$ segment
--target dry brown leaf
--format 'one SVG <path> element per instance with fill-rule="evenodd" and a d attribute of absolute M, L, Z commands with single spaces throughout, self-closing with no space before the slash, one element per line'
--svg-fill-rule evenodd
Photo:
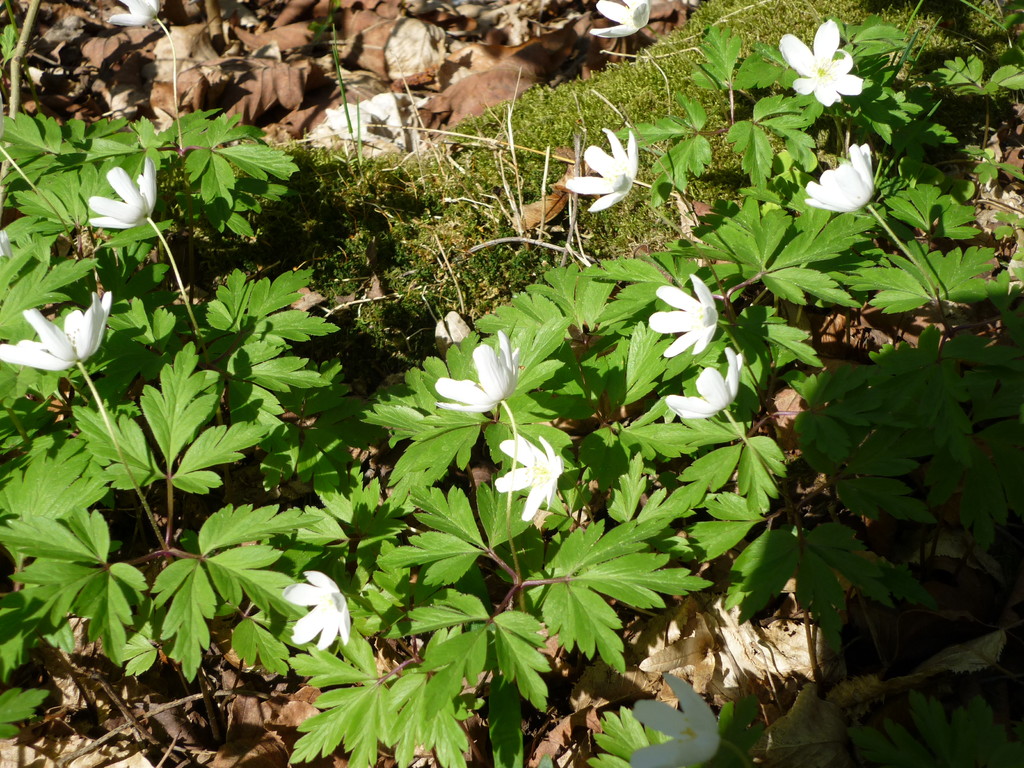
<path fill-rule="evenodd" d="M 393 80 L 408 78 L 419 73 L 436 71 L 445 60 L 446 50 L 446 39 L 444 31 L 440 27 L 412 18 L 400 18 L 395 21 L 390 34 L 384 46 L 384 57 L 387 77 Z"/>
<path fill-rule="evenodd" d="M 524 232 L 536 228 L 553 220 L 563 211 L 569 201 L 569 192 L 557 184 L 552 193 L 542 200 L 524 205 L 518 216 L 517 229 Z"/>
<path fill-rule="evenodd" d="M 257 736 L 232 740 L 221 746 L 210 764 L 210 768 L 286 768 L 288 764 L 288 752 L 280 736 L 270 731 L 263 731 Z"/>
<path fill-rule="evenodd" d="M 283 52 L 308 45 L 313 39 L 313 32 L 308 23 L 304 22 L 297 22 L 271 28 L 257 33 L 250 32 L 241 28 L 236 28 L 234 31 L 239 40 L 250 50 L 256 50 L 274 42 Z"/>
<path fill-rule="evenodd" d="M 33 745 L 15 743 L 14 739 L 0 741 L 0 765 L 4 768 L 57 768 L 59 760 L 88 747 L 95 740 L 76 735 L 63 739 L 45 739 Z M 106 743 L 65 764 L 63 768 L 153 768 L 152 764 L 139 750 L 139 744 L 120 742 Z"/>
<path fill-rule="evenodd" d="M 808 684 L 801 689 L 791 709 L 783 716 L 769 726 L 764 735 L 764 750 L 763 765 L 767 768 L 851 768 L 855 765 L 847 747 L 847 724 L 838 707 L 818 697 L 816 684 Z"/>

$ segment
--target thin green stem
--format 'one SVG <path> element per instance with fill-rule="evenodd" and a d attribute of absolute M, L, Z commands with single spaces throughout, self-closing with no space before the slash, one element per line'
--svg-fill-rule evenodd
<path fill-rule="evenodd" d="M 4 407 L 8 416 L 14 425 L 16 430 L 23 441 L 27 443 L 31 441 L 21 421 L 9 405 L 5 404 Z"/>
<path fill-rule="evenodd" d="M 172 61 L 172 98 L 174 106 L 174 120 L 178 136 L 178 140 L 179 150 L 184 150 L 184 144 L 183 135 L 180 122 L 180 107 L 178 95 L 178 63 L 173 38 L 168 27 L 158 18 L 154 18 L 155 21 L 168 39 L 170 46 Z"/>
<path fill-rule="evenodd" d="M 195 335 L 196 341 L 200 348 L 204 349 L 198 324 L 193 313 L 191 301 L 187 291 L 186 292 L 185 285 L 174 256 L 163 234 L 151 217 L 147 217 L 147 221 L 156 233 L 169 261 L 178 285 L 179 292 L 183 302 Z"/>
<path fill-rule="evenodd" d="M 926 281 L 930 292 L 938 303 L 939 298 L 937 289 L 931 278 L 930 273 L 926 271 L 917 259 L 896 234 L 892 230 L 884 219 L 872 205 L 868 204 L 866 208 L 875 218 L 899 249 L 918 270 Z"/>
<path fill-rule="evenodd" d="M 92 379 L 81 361 L 76 361 L 77 367 L 82 374 L 95 402 L 109 436 L 117 452 L 118 456 L 139 499 L 147 518 L 155 531 L 158 542 L 163 544 L 164 538 L 156 518 L 144 495 L 126 458 L 109 417 L 105 405 L 96 388 Z"/>
<path fill-rule="evenodd" d="M 516 546 L 512 534 L 511 518 L 512 510 L 512 492 L 511 487 L 507 495 L 506 512 L 506 519 L 507 533 L 512 554 L 514 568 L 517 580 L 521 580 L 521 571 Z M 506 401 L 502 400 L 501 405 L 510 422 L 514 444 L 510 474 L 515 472 L 518 464 L 518 456 L 519 434 L 517 424 L 514 415 Z"/>

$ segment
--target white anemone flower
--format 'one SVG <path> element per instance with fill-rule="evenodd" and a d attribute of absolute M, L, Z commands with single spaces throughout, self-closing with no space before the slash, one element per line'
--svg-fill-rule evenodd
<path fill-rule="evenodd" d="M 657 312 L 650 317 L 649 324 L 654 331 L 661 333 L 683 333 L 664 351 L 664 357 L 669 358 L 676 356 L 692 347 L 692 354 L 697 355 L 704 351 L 714 335 L 717 326 L 718 316 L 714 298 L 705 283 L 694 274 L 690 278 L 697 296 L 696 300 L 675 286 L 662 286 L 657 289 L 657 296 L 664 301 L 677 309 L 677 311 Z"/>
<path fill-rule="evenodd" d="M 850 146 L 849 152 L 850 162 L 841 164 L 838 168 L 824 171 L 819 183 L 809 182 L 805 190 L 809 196 L 805 201 L 810 206 L 836 212 L 854 212 L 864 207 L 874 195 L 874 178 L 870 148 L 868 144 Z"/>
<path fill-rule="evenodd" d="M 697 379 L 696 388 L 701 397 L 671 396 L 666 397 L 666 405 L 679 416 L 685 419 L 708 418 L 727 408 L 735 399 L 738 393 L 740 372 L 742 368 L 743 357 L 728 347 L 725 351 L 728 362 L 728 371 L 724 379 L 717 369 L 705 368 Z"/>
<path fill-rule="evenodd" d="M 101 298 L 94 292 L 91 307 L 84 312 L 75 309 L 65 317 L 63 331 L 47 319 L 36 309 L 25 310 L 22 315 L 36 331 L 41 341 L 24 340 L 17 343 L 0 345 L 0 360 L 13 364 L 26 366 L 49 371 L 63 371 L 74 367 L 76 363 L 85 361 L 96 352 L 102 340 L 112 305 L 112 293 L 108 292 Z"/>
<path fill-rule="evenodd" d="M 108 18 L 109 22 L 116 25 L 128 27 L 145 26 L 151 23 L 158 16 L 160 9 L 160 0 L 119 0 L 120 3 L 129 9 L 129 13 L 114 14 Z"/>
<path fill-rule="evenodd" d="M 500 450 L 514 460 L 514 469 L 509 473 L 495 480 L 495 487 L 501 493 L 508 493 L 530 488 L 522 515 L 524 521 L 532 520 L 542 505 L 549 508 L 553 501 L 557 490 L 557 482 L 564 469 L 563 461 L 543 437 L 539 438 L 542 450 L 521 437 L 514 440 L 505 440 L 499 446 Z"/>
<path fill-rule="evenodd" d="M 601 14 L 618 25 L 601 29 L 590 29 L 591 35 L 608 38 L 624 37 L 634 34 L 649 24 L 651 5 L 650 0 L 623 0 L 624 5 L 608 0 L 598 0 L 596 7 Z"/>
<path fill-rule="evenodd" d="M 783 35 L 779 45 L 780 51 L 787 63 L 801 75 L 792 85 L 797 93 L 804 95 L 813 93 L 816 99 L 825 106 L 830 106 L 840 100 L 842 96 L 855 96 L 861 94 L 863 87 L 863 78 L 849 74 L 854 62 L 850 53 L 839 49 L 840 43 L 839 29 L 835 21 L 828 20 L 817 28 L 813 45 L 813 52 L 800 40 L 791 34 Z M 837 53 L 842 54 L 840 59 L 835 58 Z"/>
<path fill-rule="evenodd" d="M 707 762 L 715 756 L 719 749 L 721 741 L 716 717 L 706 702 L 686 682 L 666 673 L 665 679 L 678 699 L 682 711 L 659 701 L 644 700 L 637 702 L 634 708 L 634 716 L 646 726 L 671 736 L 671 741 L 637 750 L 630 757 L 631 768 L 680 768 Z"/>
<path fill-rule="evenodd" d="M 0 230 L 0 253 L 3 257 L 12 258 L 13 254 L 10 238 L 6 231 Z"/>
<path fill-rule="evenodd" d="M 324 651 L 340 636 L 343 644 L 347 644 L 350 636 L 351 620 L 346 599 L 334 581 L 324 573 L 317 571 L 305 571 L 304 575 L 310 584 L 294 584 L 284 588 L 282 597 L 289 602 L 301 606 L 311 606 L 312 610 L 305 616 L 297 621 L 292 631 L 292 642 L 298 645 L 302 645 L 321 635 L 316 647 Z"/>
<path fill-rule="evenodd" d="M 493 410 L 513 394 L 518 383 L 519 371 L 519 348 L 512 352 L 508 336 L 502 331 L 498 331 L 499 354 L 489 345 L 481 344 L 472 352 L 480 383 L 469 380 L 459 380 L 443 377 L 436 382 L 435 389 L 440 396 L 457 401 L 456 403 L 437 403 L 438 408 L 467 412 L 485 413 Z"/>
<path fill-rule="evenodd" d="M 628 133 L 627 149 L 624 150 L 620 141 L 610 129 L 603 129 L 609 140 L 612 151 L 611 157 L 602 149 L 596 146 L 590 146 L 585 150 L 584 158 L 589 167 L 601 175 L 597 177 L 587 176 L 574 178 L 567 181 L 565 187 L 578 194 L 602 196 L 589 208 L 590 212 L 597 212 L 603 210 L 620 201 L 628 195 L 638 171 L 638 153 L 636 139 L 632 131 Z"/>
<path fill-rule="evenodd" d="M 111 169 L 106 176 L 108 181 L 123 202 L 99 196 L 90 196 L 88 203 L 91 210 L 100 215 L 90 219 L 90 225 L 110 229 L 127 229 L 145 224 L 151 215 L 156 204 L 156 185 L 155 166 L 151 159 L 145 158 L 143 173 L 137 178 L 137 184 L 133 183 L 125 170 L 119 167 Z"/>

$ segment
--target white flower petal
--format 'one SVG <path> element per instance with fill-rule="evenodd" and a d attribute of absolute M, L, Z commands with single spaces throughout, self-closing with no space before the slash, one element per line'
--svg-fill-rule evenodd
<path fill-rule="evenodd" d="M 696 418 L 708 418 L 716 414 L 721 410 L 712 406 L 705 400 L 699 397 L 688 397 L 671 395 L 666 397 L 666 406 L 680 417 L 689 419 Z"/>
<path fill-rule="evenodd" d="M 66 361 L 73 365 L 76 358 L 74 349 L 67 335 L 55 325 L 44 317 L 36 308 L 23 311 L 23 317 L 31 325 L 38 335 L 42 344 L 46 350 L 56 357 Z"/>
<path fill-rule="evenodd" d="M 296 605 L 303 606 L 312 606 L 318 604 L 322 598 L 324 593 L 321 588 L 310 584 L 298 583 L 285 587 L 283 591 L 283 596 L 285 600 Z"/>
<path fill-rule="evenodd" d="M 435 384 L 435 389 L 440 396 L 457 401 L 458 404 L 448 403 L 438 403 L 438 408 L 468 412 L 486 412 L 492 410 L 499 401 L 484 391 L 474 382 L 470 380 L 455 380 L 445 377 L 438 380 Z"/>
<path fill-rule="evenodd" d="M 13 252 L 9 235 L 4 231 L 0 231 L 0 255 L 9 258 L 13 258 Z M 0 136 L 2 136 L 2 114 L 0 114 Z M 0 109 L 2 109 L 2 99 L 0 99 Z"/>
<path fill-rule="evenodd" d="M 116 167 L 107 172 L 107 181 L 118 195 L 123 199 L 126 204 L 136 212 L 141 211 L 144 207 L 145 203 L 136 185 L 131 180 L 124 168 Z"/>
<path fill-rule="evenodd" d="M 29 340 L 23 340 L 14 345 L 6 344 L 0 345 L 0 360 L 12 364 L 32 367 L 40 370 L 57 371 L 67 370 L 74 365 L 73 361 L 58 358 L 49 353 L 42 343 Z"/>
<path fill-rule="evenodd" d="M 718 722 L 716 716 L 702 697 L 687 683 L 672 675 L 668 674 L 664 678 L 678 699 L 683 718 L 686 722 L 686 727 L 696 733 L 698 737 L 709 734 L 718 735 Z M 713 754 L 704 759 L 709 759 Z"/>
<path fill-rule="evenodd" d="M 680 289 L 674 286 L 660 286 L 656 292 L 657 297 L 674 307 L 688 313 L 695 313 L 700 311 L 701 307 L 701 302 L 690 296 Z"/>
<path fill-rule="evenodd" d="M 813 45 L 813 51 L 814 57 L 820 61 L 831 61 L 835 56 L 840 44 L 840 38 L 838 26 L 835 21 L 830 19 L 819 26 L 815 34 Z"/>
<path fill-rule="evenodd" d="M 649 325 L 651 329 L 659 333 L 685 333 L 693 330 L 693 316 L 683 312 L 677 311 L 672 311 L 668 312 L 657 312 L 651 315 L 649 319 Z"/>
<path fill-rule="evenodd" d="M 590 35 L 606 38 L 612 38 L 625 37 L 636 33 L 638 30 L 632 26 L 620 25 L 601 29 L 590 29 Z"/>
<path fill-rule="evenodd" d="M 691 763 L 686 763 L 687 753 L 681 742 L 674 740 L 668 742 L 639 749 L 634 752 L 630 758 L 631 768 L 683 768 Z"/>
<path fill-rule="evenodd" d="M 608 194 L 600 198 L 589 208 L 589 212 L 598 212 L 606 209 L 619 202 L 627 196 L 627 193 L 623 192 L 613 192 L 615 193 Z"/>
<path fill-rule="evenodd" d="M 863 79 L 854 75 L 846 74 L 835 79 L 834 83 L 834 87 L 839 94 L 847 96 L 852 96 L 861 95 L 863 88 Z"/>
<path fill-rule="evenodd" d="M 495 482 L 495 488 L 501 493 L 507 493 L 522 490 L 532 485 L 533 479 L 533 472 L 530 468 L 519 467 L 511 472 L 496 479 Z"/>
<path fill-rule="evenodd" d="M 790 34 L 785 34 L 779 44 L 780 51 L 787 64 L 799 74 L 804 77 L 809 77 L 814 69 L 814 56 L 811 51 L 802 41 Z"/>
<path fill-rule="evenodd" d="M 709 405 L 714 408 L 716 412 L 725 408 L 731 401 L 724 377 L 715 368 L 705 368 L 698 377 L 696 384 L 697 391 Z"/>
<path fill-rule="evenodd" d="M 566 188 L 577 194 L 588 195 L 606 195 L 612 193 L 614 190 L 612 182 L 606 179 L 599 177 L 586 176 L 584 177 L 576 177 L 568 180 L 565 184 Z"/>
<path fill-rule="evenodd" d="M 668 735 L 674 735 L 684 728 L 687 722 L 682 713 L 677 709 L 662 701 L 648 700 L 641 700 L 636 703 L 633 710 L 635 716 L 643 725 Z"/>
<path fill-rule="evenodd" d="M 807 78 L 798 78 L 793 82 L 793 87 L 796 92 L 801 95 L 808 95 L 816 91 L 818 83 L 817 79 Z"/>
<path fill-rule="evenodd" d="M 292 635 L 292 642 L 297 645 L 303 645 L 309 642 L 315 637 L 324 631 L 323 617 L 314 609 L 305 616 L 298 620 L 293 628 Z"/>
<path fill-rule="evenodd" d="M 584 153 L 584 159 L 589 167 L 603 177 L 607 177 L 615 174 L 619 162 L 612 156 L 596 145 L 592 145 L 587 148 Z"/>
<path fill-rule="evenodd" d="M 631 19 L 631 13 L 629 8 L 622 4 L 608 0 L 598 0 L 595 7 L 597 11 L 610 20 L 617 24 L 624 25 L 628 23 Z"/>
<path fill-rule="evenodd" d="M 541 506 L 548 496 L 548 491 L 545 487 L 534 486 L 529 493 L 520 518 L 524 521 L 530 521 L 535 517 Z"/>

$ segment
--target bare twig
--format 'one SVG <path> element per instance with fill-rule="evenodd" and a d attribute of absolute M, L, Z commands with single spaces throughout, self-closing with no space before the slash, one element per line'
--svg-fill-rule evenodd
<path fill-rule="evenodd" d="M 521 237 L 504 237 L 484 242 L 473 247 L 468 250 L 469 254 L 486 248 L 501 244 L 512 243 L 533 245 L 550 249 L 564 254 L 569 251 L 566 247 L 533 239 Z"/>

